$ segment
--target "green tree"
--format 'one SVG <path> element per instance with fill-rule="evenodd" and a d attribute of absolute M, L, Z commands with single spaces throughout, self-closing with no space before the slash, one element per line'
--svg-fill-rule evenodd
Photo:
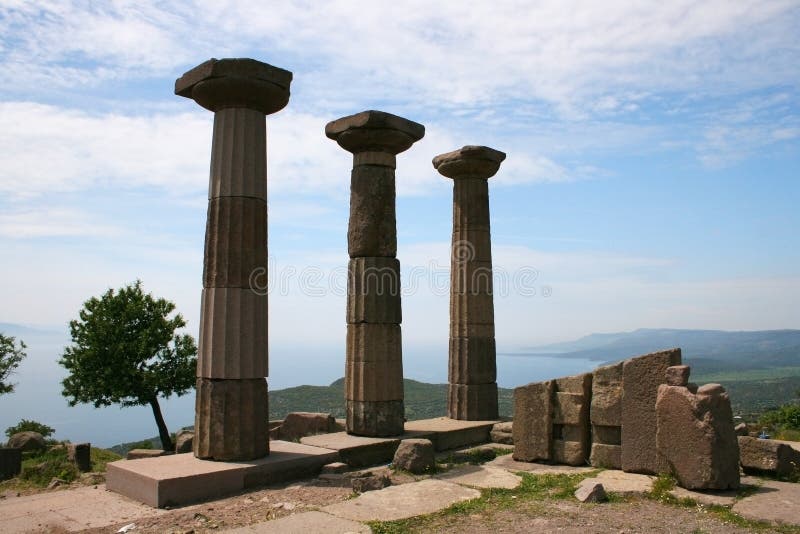
<path fill-rule="evenodd" d="M 55 429 L 47 425 L 32 420 L 22 419 L 17 425 L 7 428 L 5 432 L 10 439 L 14 434 L 26 431 L 31 431 L 39 433 L 45 438 L 47 438 L 55 432 Z"/>
<path fill-rule="evenodd" d="M 155 418 L 163 448 L 169 450 L 174 447 L 159 405 L 159 397 L 167 398 L 174 394 L 180 396 L 194 388 L 197 349 L 193 338 L 188 335 L 176 335 L 175 330 L 184 327 L 186 323 L 180 314 L 170 317 L 176 306 L 172 302 L 143 293 L 140 280 L 136 282 L 116 291 L 110 289 L 99 298 L 94 297 L 85 302 L 77 320 L 70 321 L 70 330 L 73 344 L 65 348 L 59 363 L 69 371 L 69 376 L 62 381 L 64 395 L 71 406 L 80 403 L 90 403 L 96 407 L 119 404 L 123 407 L 142 405 L 150 405 Z"/>
<path fill-rule="evenodd" d="M 15 384 L 8 382 L 9 377 L 15 370 L 26 355 L 24 350 L 26 347 L 25 343 L 20 340 L 18 345 L 15 344 L 15 337 L 0 335 L 0 395 L 13 392 Z"/>

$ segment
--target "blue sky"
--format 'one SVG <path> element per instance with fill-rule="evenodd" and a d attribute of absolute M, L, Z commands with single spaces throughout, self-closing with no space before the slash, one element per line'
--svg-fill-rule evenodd
<path fill-rule="evenodd" d="M 252 57 L 294 72 L 289 107 L 268 119 L 269 244 L 274 274 L 288 282 L 271 290 L 270 330 L 273 361 L 318 352 L 344 355 L 344 297 L 325 283 L 347 264 L 346 235 L 351 157 L 323 135 L 325 122 L 366 109 L 390 111 L 426 125 L 426 137 L 397 159 L 399 257 L 407 280 L 413 268 L 424 282 L 405 293 L 403 335 L 407 355 L 417 347 L 446 355 L 448 314 L 446 286 L 451 220 L 451 184 L 433 171 L 431 157 L 467 144 L 486 144 L 509 155 L 490 185 L 494 265 L 511 287 L 495 299 L 498 350 L 508 352 L 597 332 L 653 327 L 740 329 L 797 328 L 800 317 L 800 254 L 798 244 L 800 185 L 800 5 L 797 1 L 617 2 L 172 2 L 0 2 L 0 64 L 4 73 L 0 102 L 0 322 L 64 327 L 87 298 L 141 277 L 146 289 L 174 301 L 197 335 L 212 114 L 173 94 L 174 79 L 208 57 Z"/>

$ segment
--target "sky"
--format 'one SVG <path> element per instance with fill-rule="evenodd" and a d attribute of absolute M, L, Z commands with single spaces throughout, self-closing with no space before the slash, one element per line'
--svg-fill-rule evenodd
<path fill-rule="evenodd" d="M 473 143 L 505 151 L 508 157 L 490 183 L 497 345 L 501 354 L 599 332 L 665 327 L 737 330 L 797 328 L 800 323 L 800 251 L 797 234 L 800 223 L 800 2 L 777 0 L 634 2 L 435 1 L 128 2 L 0 1 L 0 180 L 0 322 L 64 329 L 86 299 L 141 278 L 145 289 L 175 302 L 193 335 L 197 335 L 213 113 L 173 93 L 175 78 L 208 58 L 251 57 L 294 72 L 289 106 L 267 119 L 269 214 L 271 367 L 293 375 L 282 383 L 302 382 L 302 368 L 318 358 L 343 369 L 345 322 L 344 278 L 351 156 L 323 135 L 326 122 L 370 108 L 387 111 L 424 124 L 427 135 L 397 159 L 398 256 L 403 270 L 403 338 L 407 375 L 414 377 L 414 358 L 439 358 L 446 373 L 449 245 L 452 220 L 452 184 L 431 166 L 433 156 Z"/>

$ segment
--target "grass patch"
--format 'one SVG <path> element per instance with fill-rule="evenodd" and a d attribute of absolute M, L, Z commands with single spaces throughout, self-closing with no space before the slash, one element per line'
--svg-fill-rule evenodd
<path fill-rule="evenodd" d="M 470 500 L 457 503 L 441 511 L 435 513 L 403 520 L 381 522 L 375 521 L 368 523 L 375 534 L 399 534 L 415 532 L 427 526 L 452 516 L 458 516 L 480 514 L 489 515 L 495 511 L 508 509 L 526 503 L 551 500 L 571 499 L 581 480 L 596 475 L 596 471 L 571 475 L 533 475 L 529 473 L 518 473 L 523 480 L 516 489 L 482 489 L 480 497 Z"/>

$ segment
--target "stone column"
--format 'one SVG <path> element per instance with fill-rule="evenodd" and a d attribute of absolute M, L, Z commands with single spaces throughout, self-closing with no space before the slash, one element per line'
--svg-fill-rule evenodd
<path fill-rule="evenodd" d="M 401 335 L 400 267 L 396 255 L 395 178 L 396 154 L 404 151 L 424 136 L 424 126 L 406 119 L 381 111 L 367 111 L 330 122 L 326 127 L 327 136 L 353 155 L 348 243 L 349 254 L 345 388 L 347 431 L 352 434 L 367 436 L 390 436 L 402 434 L 404 427 L 404 407 Z"/>
<path fill-rule="evenodd" d="M 498 402 L 496 378 L 496 357 L 493 304 L 488 179 L 498 172 L 500 164 L 506 157 L 505 153 L 482 146 L 466 146 L 458 150 L 440 155 L 433 159 L 433 164 L 439 173 L 454 180 L 451 268 L 449 360 L 448 417 L 461 420 L 492 420 L 498 418 Z"/>
<path fill-rule="evenodd" d="M 214 112 L 214 120 L 206 233 L 197 374 L 194 453 L 197 458 L 229 461 L 257 459 L 268 454 L 268 392 L 267 296 L 250 288 L 250 278 L 256 273 L 266 281 L 267 242 L 266 115 L 279 111 L 288 103 L 292 73 L 252 59 L 211 59 L 189 71 L 176 81 L 174 93 L 194 100 L 203 107 Z"/>

